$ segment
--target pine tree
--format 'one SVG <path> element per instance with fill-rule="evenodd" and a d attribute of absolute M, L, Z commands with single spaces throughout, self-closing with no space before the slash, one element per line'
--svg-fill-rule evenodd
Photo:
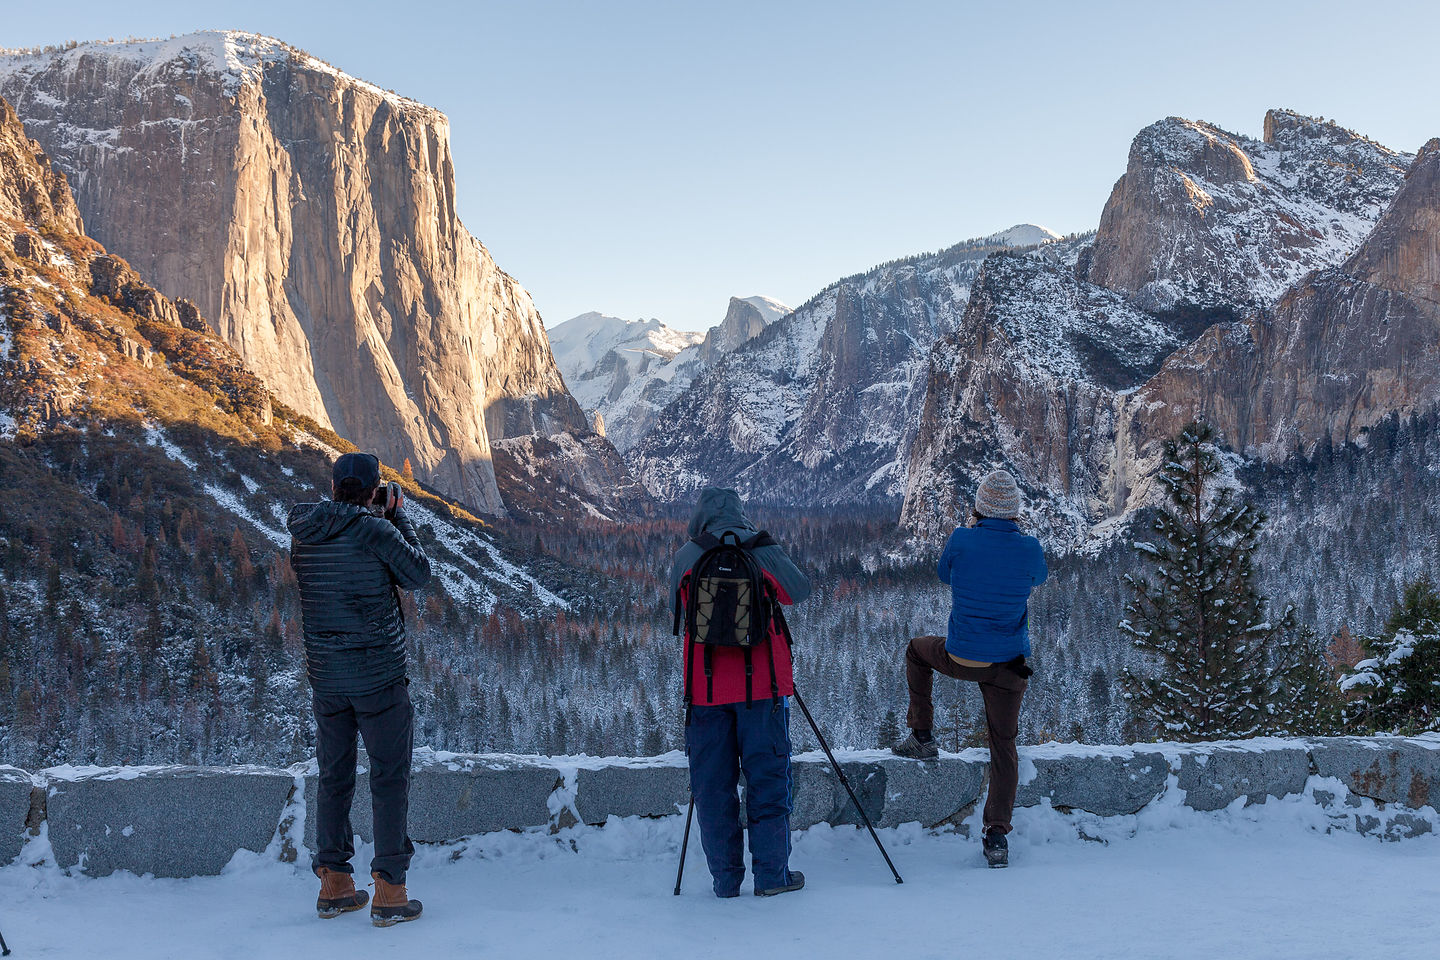
<path fill-rule="evenodd" d="M 1328 655 L 1328 645 L 1313 628 L 1306 627 L 1301 629 L 1289 650 L 1289 658 L 1280 664 L 1277 703 L 1284 706 L 1274 712 L 1273 732 L 1294 736 L 1321 736 L 1339 733 L 1343 725 L 1341 696 Z"/>
<path fill-rule="evenodd" d="M 1255 588 L 1252 557 L 1265 517 L 1237 496 L 1234 487 L 1221 481 L 1222 461 L 1211 426 L 1196 420 L 1166 442 L 1160 480 L 1170 498 L 1153 523 L 1159 543 L 1136 542 L 1135 549 L 1154 566 L 1154 580 L 1126 576 L 1132 595 L 1119 626 L 1159 669 L 1147 677 L 1125 671 L 1126 697 L 1138 717 L 1157 726 L 1164 736 L 1186 741 L 1253 736 L 1279 727 L 1283 681 L 1300 679 L 1291 668 L 1296 629 L 1289 609 L 1277 620 L 1266 615 L 1266 600 Z"/>
<path fill-rule="evenodd" d="M 414 482 L 414 475 L 412 465 L 410 460 L 407 456 L 403 461 L 401 473 L 402 477 L 407 481 Z"/>
<path fill-rule="evenodd" d="M 656 713 L 651 703 L 647 698 L 642 712 L 641 727 L 643 734 L 642 755 L 649 756 L 659 755 L 664 752 L 664 733 L 660 726 Z"/>
<path fill-rule="evenodd" d="M 1440 730 L 1440 594 L 1427 578 L 1408 584 L 1379 637 L 1363 637 L 1361 643 L 1369 657 L 1359 662 L 1341 682 L 1342 689 L 1359 697 L 1345 707 L 1345 723 L 1356 730 L 1413 733 Z"/>
<path fill-rule="evenodd" d="M 881 723 L 878 734 L 879 747 L 887 747 L 899 743 L 901 736 L 900 726 L 896 712 L 892 709 L 887 709 Z"/>

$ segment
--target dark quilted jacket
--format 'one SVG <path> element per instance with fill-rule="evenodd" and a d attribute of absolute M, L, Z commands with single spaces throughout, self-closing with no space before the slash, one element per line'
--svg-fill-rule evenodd
<path fill-rule="evenodd" d="M 402 513 L 392 522 L 353 504 L 326 501 L 296 505 L 289 514 L 288 528 L 293 538 L 291 560 L 300 589 L 308 675 L 316 693 L 358 696 L 384 689 L 406 677 L 405 629 L 396 588 L 417 589 L 429 581 L 431 568 L 411 523 Z"/>

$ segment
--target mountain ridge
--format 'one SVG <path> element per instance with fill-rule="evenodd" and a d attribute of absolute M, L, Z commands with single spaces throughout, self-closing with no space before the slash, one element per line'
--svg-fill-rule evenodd
<path fill-rule="evenodd" d="M 982 259 L 1005 246 L 977 237 L 937 252 L 900 258 L 832 283 L 699 376 L 661 414 L 672 429 L 651 434 L 625 453 L 633 473 L 658 500 L 683 499 L 707 484 L 735 485 L 747 496 L 818 505 L 899 500 L 924 385 L 920 380 L 931 343 L 957 326 Z M 1027 230 L 1026 237 L 1051 234 L 1042 228 L 1021 224 L 992 238 Z"/>
<path fill-rule="evenodd" d="M 0 57 L 0 93 L 12 99 L 29 130 L 76 186 L 76 199 L 98 239 L 172 296 L 188 297 L 284 402 L 325 426 L 334 427 L 394 462 L 409 460 L 416 475 L 481 512 L 503 516 L 511 509 L 501 488 L 525 488 L 526 509 L 546 509 L 545 477 L 566 478 L 554 509 L 627 516 L 646 502 L 611 445 L 596 432 L 564 385 L 531 295 L 500 268 L 457 218 L 448 121 L 441 112 L 358 80 L 291 46 L 254 34 L 212 31 L 163 41 L 83 45 L 48 55 Z M 530 439 L 525 455 L 494 458 L 493 442 Z"/>
<path fill-rule="evenodd" d="M 1416 175 L 1417 164 L 1397 175 L 1391 164 L 1402 155 L 1330 123 L 1275 109 L 1266 116 L 1267 142 L 1263 148 L 1211 126 L 1172 118 L 1141 130 L 1091 246 L 1076 251 L 1070 272 L 1057 275 L 1074 292 L 1058 299 L 1016 287 L 973 307 L 965 322 L 974 329 L 1002 329 L 1035 308 L 1077 324 L 1089 305 L 1119 296 L 1132 334 L 1158 322 L 1169 340 L 1148 333 L 1142 338 L 1168 355 L 1153 355 L 1130 376 L 1104 383 L 1052 366 L 1028 376 L 998 372 L 1017 362 L 1007 340 L 943 339 L 932 359 L 932 381 L 900 522 L 919 535 L 935 535 L 964 519 L 967 491 L 989 465 L 1010 467 L 1035 503 L 1038 528 L 1058 548 L 1070 548 L 1119 529 L 1118 522 L 1157 501 L 1154 475 L 1163 441 L 1197 414 L 1212 420 L 1239 455 L 1278 463 L 1300 443 L 1311 447 L 1322 433 L 1338 444 L 1356 439 L 1354 431 L 1321 429 L 1320 409 L 1350 410 L 1372 387 L 1323 388 L 1334 380 L 1323 371 L 1362 368 L 1376 356 L 1362 336 L 1343 337 L 1334 322 L 1296 316 L 1297 304 L 1315 300 L 1309 289 L 1338 290 L 1332 280 L 1372 246 Z M 1291 234 L 1265 233 L 1266 258 L 1233 252 L 1234 224 L 1270 226 L 1274 212 L 1323 209 L 1344 212 L 1328 222 L 1329 234 L 1295 219 Z M 1184 209 L 1218 182 L 1240 183 L 1242 188 L 1199 221 L 1176 227 Z M 1370 423 L 1394 411 L 1421 410 L 1432 392 L 1418 385 L 1408 399 L 1360 403 Z M 1322 158 L 1358 150 L 1367 160 L 1333 174 Z M 1178 238 L 1189 238 L 1186 255 L 1162 255 Z M 1375 329 L 1378 308 L 1372 306 L 1356 329 Z M 1324 388 L 1327 400 L 1305 401 L 1304 393 Z M 1176 185 L 1195 187 L 1177 202 Z M 1122 282 L 1126 270 L 1146 281 Z M 1263 153 L 1255 164 L 1245 149 Z M 1338 337 L 1349 346 L 1327 348 Z M 1419 250 L 1408 261 L 1424 262 Z"/>
<path fill-rule="evenodd" d="M 676 331 L 657 320 L 625 321 L 591 311 L 548 330 L 560 365 L 573 392 L 620 451 L 628 451 L 657 426 L 661 410 L 688 387 L 699 374 L 791 312 L 787 305 L 766 296 L 731 297 L 723 320 L 702 334 Z"/>

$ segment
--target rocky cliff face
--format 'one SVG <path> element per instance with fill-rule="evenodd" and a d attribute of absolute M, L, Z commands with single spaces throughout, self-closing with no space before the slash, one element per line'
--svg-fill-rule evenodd
<path fill-rule="evenodd" d="M 1265 118 L 1263 141 L 1254 141 L 1207 124 L 1171 117 L 1144 129 L 1133 142 L 1125 175 L 1118 181 L 1104 209 L 1088 267 L 1088 280 L 1129 295 L 1147 309 L 1167 310 L 1182 304 L 1269 305 L 1309 270 L 1340 264 L 1364 239 L 1399 186 L 1411 158 L 1323 120 L 1274 109 Z"/>
<path fill-rule="evenodd" d="M 931 536 L 954 527 L 966 519 L 979 479 L 997 466 L 1012 469 L 1033 501 L 1043 501 L 1044 509 L 1035 511 L 1035 528 L 1052 539 L 1074 539 L 1105 511 L 1105 481 L 1112 454 L 1118 398 L 1147 378 L 1182 341 L 1175 329 L 1111 291 L 1075 278 L 1075 263 L 1088 249 L 1088 236 L 1022 255 L 994 254 L 985 261 L 958 331 L 937 343 L 929 359 L 926 393 L 908 469 L 902 524 Z"/>
<path fill-rule="evenodd" d="M 767 326 L 791 312 L 790 308 L 769 298 L 756 296 L 748 298 L 731 297 L 724 319 L 720 324 L 707 332 L 699 350 L 699 356 L 705 365 L 713 365 L 719 358 L 758 336 Z"/>
<path fill-rule="evenodd" d="M 0 534 L 55 529 L 89 556 L 88 570 L 69 551 L 59 560 L 65 576 L 110 577 L 110 598 L 93 610 L 88 603 L 71 608 L 70 617 L 125 617 L 134 611 L 113 583 L 134 583 L 134 556 L 155 529 L 192 510 L 215 536 L 235 537 L 267 552 L 290 547 L 283 520 L 290 503 L 318 498 L 328 488 L 330 456 L 349 443 L 327 431 L 314 432 L 290 411 L 273 406 L 271 392 L 186 301 L 172 301 L 149 285 L 130 265 L 84 234 L 66 179 L 27 136 L 9 103 L 0 98 L 0 464 L 0 492 L 12 506 L 0 520 Z M 498 596 L 520 605 L 559 602 L 524 570 L 502 556 L 489 531 L 454 505 L 407 484 L 414 517 L 427 528 L 438 584 L 449 596 L 487 609 Z M 168 619 L 199 601 L 201 591 L 181 583 L 197 566 L 195 542 L 167 540 L 160 534 L 157 552 L 176 554 L 157 589 Z M 116 649 L 134 650 L 138 630 L 116 641 Z M 23 556 L 18 559 L 33 577 L 46 568 Z M 32 533 L 25 538 L 32 546 L 45 538 Z"/>
<path fill-rule="evenodd" d="M 527 292 L 498 267 L 457 218 L 447 119 L 437 111 L 362 82 L 274 40 L 240 33 L 204 33 L 166 41 L 83 45 L 60 54 L 0 60 L 0 90 L 73 183 L 79 207 L 99 240 L 128 259 L 166 293 L 189 298 L 287 405 L 375 450 L 389 463 L 409 459 L 417 477 L 489 514 L 507 511 L 492 461 L 493 442 L 564 434 L 576 442 L 550 445 L 558 456 L 600 457 L 602 474 L 623 475 L 623 467 L 568 393 L 553 360 L 544 328 Z M 620 512 L 636 490 L 624 482 L 619 489 L 589 489 L 586 496 L 601 512 Z M 528 473 L 590 473 L 591 464 L 528 462 L 518 467 Z"/>
<path fill-rule="evenodd" d="M 1153 479 L 1164 440 L 1198 414 L 1215 424 L 1240 457 L 1275 464 L 1323 444 L 1366 444 L 1366 432 L 1393 414 L 1424 412 L 1440 402 L 1440 311 L 1435 292 L 1440 141 L 1425 147 L 1395 188 L 1388 163 L 1368 169 L 1358 162 L 1330 180 L 1304 163 L 1286 166 L 1288 180 L 1264 184 L 1248 178 L 1252 159 L 1232 143 L 1187 123 L 1178 133 L 1193 150 L 1186 170 L 1152 170 L 1159 194 L 1184 178 L 1243 184 L 1252 205 L 1206 215 L 1221 223 L 1263 223 L 1275 210 L 1312 210 L 1317 198 L 1348 207 L 1352 218 L 1331 220 L 1366 232 L 1356 247 L 1290 246 L 1273 234 L 1255 257 L 1215 242 L 1230 235 L 1218 227 L 1203 237 L 1178 224 L 1120 218 L 1124 205 L 1113 198 L 1106 212 L 1111 233 L 1097 235 L 1093 249 L 1080 248 L 1048 265 L 991 257 L 959 333 L 937 345 L 903 513 L 904 522 L 915 532 L 934 536 L 962 518 L 980 474 L 994 465 L 1013 469 L 1035 505 L 1034 524 L 1056 544 L 1071 546 L 1108 535 L 1132 511 L 1155 501 Z M 1139 281 L 1117 282 L 1123 260 L 1101 256 L 1137 223 L 1148 229 L 1181 231 L 1175 249 L 1206 249 L 1210 260 L 1168 261 L 1169 274 L 1138 272 Z M 1295 154 L 1359 151 L 1363 156 L 1402 157 L 1355 135 L 1273 111 L 1267 121 L 1267 140 Z M 1143 132 L 1116 195 L 1128 195 L 1137 159 L 1152 148 L 1156 127 Z M 1311 261 L 1320 266 L 1271 296 L 1266 291 Z M 1104 277 L 1131 295 L 1124 297 L 1084 280 Z M 1156 291 L 1206 297 L 1180 302 Z M 1280 162 L 1264 153 L 1260 164 Z"/>
<path fill-rule="evenodd" d="M 1197 412 L 1214 421 L 1236 449 L 1273 461 L 1320 443 L 1364 442 L 1365 433 L 1387 415 L 1424 411 L 1440 400 L 1440 238 L 1440 140 L 1432 140 L 1419 152 L 1400 190 L 1372 233 L 1342 266 L 1314 273 L 1285 292 L 1273 309 L 1216 329 L 1169 360 L 1158 374 L 1125 402 L 1134 459 L 1153 459 L 1159 439 Z"/>
<path fill-rule="evenodd" d="M 39 143 L 29 138 L 10 104 L 0 99 L 0 217 L 39 226 L 49 226 L 72 233 L 83 233 L 83 223 L 67 181 L 51 167 Z"/>
<path fill-rule="evenodd" d="M 711 483 L 737 486 L 746 496 L 809 505 L 892 501 L 904 494 L 906 469 L 924 395 L 928 351 L 937 338 L 956 329 L 983 259 L 1004 244 L 978 239 L 938 253 L 898 261 L 836 283 L 698 376 L 664 411 L 667 430 L 653 432 L 626 455 L 633 471 L 657 498 L 681 501 Z"/>

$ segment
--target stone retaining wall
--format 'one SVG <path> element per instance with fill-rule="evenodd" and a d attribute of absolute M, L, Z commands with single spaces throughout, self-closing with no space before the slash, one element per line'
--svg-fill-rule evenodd
<path fill-rule="evenodd" d="M 1020 807 L 1047 806 L 1078 821 L 1135 815 L 1160 801 L 1208 812 L 1295 796 L 1322 809 L 1330 827 L 1397 839 L 1430 832 L 1440 825 L 1440 735 L 1415 738 L 1331 738 L 1121 746 L 1046 745 L 1021 749 Z M 314 829 L 305 811 L 313 808 L 316 784 L 314 762 L 287 769 L 252 767 L 55 768 L 33 774 L 10 767 L 0 771 L 0 864 L 19 859 L 26 844 L 49 844 L 49 855 L 63 868 L 99 877 L 120 870 L 171 877 L 215 875 L 242 849 L 293 861 L 314 845 Z M 688 774 L 681 754 L 641 760 L 457 755 L 418 751 L 411 792 L 411 834 L 419 843 L 441 843 L 488 831 L 602 824 L 610 817 L 663 816 L 682 812 L 688 799 Z M 986 751 L 972 750 L 928 764 L 902 760 L 880 751 L 842 753 L 842 766 L 865 811 L 879 828 L 908 823 L 961 829 L 984 795 L 988 769 Z M 824 756 L 811 753 L 794 762 L 794 828 L 861 822 Z M 359 777 L 352 821 L 358 836 L 372 839 L 367 780 Z"/>

